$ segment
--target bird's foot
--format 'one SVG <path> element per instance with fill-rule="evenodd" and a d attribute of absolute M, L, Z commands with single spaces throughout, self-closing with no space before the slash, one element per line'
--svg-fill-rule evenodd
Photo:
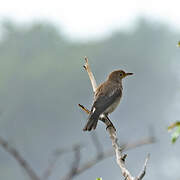
<path fill-rule="evenodd" d="M 112 123 L 108 125 L 107 124 L 106 130 L 109 128 L 113 128 L 115 132 L 116 130 L 116 129 Z"/>

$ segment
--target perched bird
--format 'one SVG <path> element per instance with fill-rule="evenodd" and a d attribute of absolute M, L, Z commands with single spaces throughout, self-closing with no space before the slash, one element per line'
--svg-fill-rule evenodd
<path fill-rule="evenodd" d="M 94 96 L 94 100 L 89 117 L 88 116 L 88 121 L 84 128 L 82 129 L 85 131 L 91 131 L 91 130 L 96 128 L 99 117 L 102 114 L 106 115 L 106 116 L 114 111 L 118 105 L 122 96 L 122 89 L 123 91 L 122 83 L 122 79 L 126 77 L 126 76 L 133 75 L 133 73 L 127 73 L 122 70 L 117 70 L 110 73 L 107 79 L 104 83 L 100 84 L 96 90 Z"/>

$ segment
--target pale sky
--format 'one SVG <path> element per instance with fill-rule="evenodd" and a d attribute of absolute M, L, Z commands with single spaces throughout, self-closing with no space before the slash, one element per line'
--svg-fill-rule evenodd
<path fill-rule="evenodd" d="M 172 27 L 176 27 L 180 29 L 180 0 L 113 0 L 48 0 L 1 0 L 0 11 L 0 22 L 4 18 L 8 18 L 20 23 L 25 22 L 25 23 L 30 22 L 41 20 L 47 20 L 54 23 L 63 30 L 65 34 L 73 38 L 84 38 L 86 39 L 91 38 L 102 37 L 110 34 L 114 31 L 121 28 L 125 28 L 133 25 L 136 21 L 138 17 L 144 16 L 170 24 Z"/>

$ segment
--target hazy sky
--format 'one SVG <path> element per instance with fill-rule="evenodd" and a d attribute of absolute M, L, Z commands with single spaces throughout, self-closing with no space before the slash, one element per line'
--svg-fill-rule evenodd
<path fill-rule="evenodd" d="M 83 38 L 100 37 L 110 33 L 118 28 L 127 27 L 133 25 L 137 18 L 144 15 L 148 18 L 150 17 L 156 20 L 160 20 L 168 23 L 174 27 L 180 28 L 180 1 L 178 0 L 114 0 L 58 0 L 6 0 L 4 1 L 2 0 L 0 7 L 0 21 L 4 18 L 9 18 L 17 21 L 18 22 L 25 22 L 42 20 L 46 20 L 46 19 L 55 23 L 60 27 L 62 27 L 64 32 L 69 36 L 76 38 Z"/>

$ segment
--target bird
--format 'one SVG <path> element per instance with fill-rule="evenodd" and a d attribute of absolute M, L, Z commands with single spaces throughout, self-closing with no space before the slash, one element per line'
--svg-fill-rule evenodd
<path fill-rule="evenodd" d="M 126 73 L 125 71 L 121 70 L 115 70 L 109 74 L 107 80 L 103 83 L 98 86 L 95 91 L 94 96 L 93 104 L 89 115 L 88 118 L 88 120 L 84 128 L 83 127 L 83 131 L 91 131 L 92 129 L 96 129 L 98 121 L 99 118 L 101 114 L 105 114 L 103 115 L 107 116 L 114 111 L 120 102 L 122 95 L 123 88 L 122 83 L 122 79 L 130 75 L 133 75 L 133 73 Z"/>

